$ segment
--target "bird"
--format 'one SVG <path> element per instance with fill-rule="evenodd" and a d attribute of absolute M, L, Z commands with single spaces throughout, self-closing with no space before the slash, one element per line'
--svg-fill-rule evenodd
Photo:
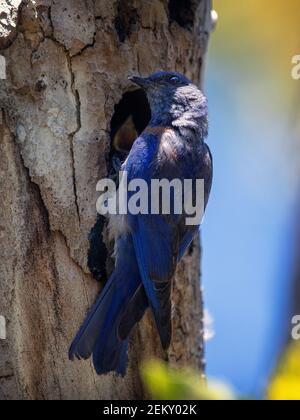
<path fill-rule="evenodd" d="M 172 205 L 169 214 L 164 214 L 161 209 L 157 213 L 116 215 L 109 215 L 109 232 L 115 243 L 114 251 L 115 267 L 70 346 L 69 353 L 69 360 L 93 358 L 94 367 L 98 375 L 114 372 L 121 376 L 125 376 L 128 363 L 128 348 L 130 334 L 133 328 L 142 318 L 148 307 L 152 312 L 163 350 L 169 348 L 172 336 L 172 312 L 171 295 L 172 281 L 177 265 L 193 240 L 199 229 L 199 224 L 191 225 L 186 223 L 186 214 L 176 214 Z M 185 76 L 177 72 L 159 71 L 145 77 L 131 75 L 128 79 L 146 93 L 151 111 L 151 118 L 147 126 L 134 142 L 122 168 L 127 174 L 129 180 L 142 179 L 148 186 L 153 179 L 181 180 L 190 179 L 194 181 L 200 179 L 204 181 L 204 209 L 207 204 L 211 189 L 213 174 L 213 165 L 211 152 L 205 141 L 208 134 L 208 116 L 207 101 L 202 91 Z M 193 183 L 193 196 L 195 199 L 195 189 Z"/>

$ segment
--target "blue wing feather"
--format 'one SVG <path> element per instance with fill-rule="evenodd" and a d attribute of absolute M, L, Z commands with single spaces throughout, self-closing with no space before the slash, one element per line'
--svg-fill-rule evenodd
<path fill-rule="evenodd" d="M 176 221 L 169 216 L 148 214 L 146 215 L 138 214 L 128 218 L 131 231 L 137 260 L 143 285 L 148 299 L 153 312 L 163 347 L 167 348 L 170 342 L 171 334 L 171 310 L 170 291 L 171 279 L 176 268 L 178 248 L 178 233 L 176 225 Z M 135 178 L 142 178 L 150 185 L 151 179 L 155 177 L 154 173 L 155 169 L 153 162 L 155 161 L 159 139 L 154 135 L 145 135 L 136 140 L 128 160 L 127 160 L 125 168 L 128 174 L 128 181 Z M 139 163 L 138 167 L 136 164 L 137 160 Z"/>

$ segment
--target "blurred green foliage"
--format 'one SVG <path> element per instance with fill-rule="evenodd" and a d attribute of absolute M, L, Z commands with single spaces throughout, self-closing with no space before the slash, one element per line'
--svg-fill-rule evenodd
<path fill-rule="evenodd" d="M 230 400 L 234 399 L 233 393 L 227 385 L 216 382 L 212 382 L 208 384 L 201 374 L 190 369 L 184 369 L 180 370 L 171 368 L 165 363 L 158 360 L 151 360 L 143 363 L 141 370 L 142 378 L 149 394 L 153 399 L 162 400 Z"/>
<path fill-rule="evenodd" d="M 235 400 L 234 395 L 230 387 L 223 383 L 215 381 L 206 382 L 202 375 L 190 369 L 177 369 L 169 367 L 166 363 L 155 359 L 142 363 L 141 372 L 143 381 L 148 392 L 151 398 L 158 400 Z M 288 347 L 280 362 L 268 387 L 266 394 L 266 399 L 271 400 L 300 400 L 300 342 L 293 342 Z"/>

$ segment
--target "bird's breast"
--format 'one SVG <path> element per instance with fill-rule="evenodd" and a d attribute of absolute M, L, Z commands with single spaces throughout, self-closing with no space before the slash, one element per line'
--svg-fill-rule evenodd
<path fill-rule="evenodd" d="M 158 154 L 159 158 L 166 159 L 170 163 L 176 163 L 179 157 L 178 152 L 182 145 L 182 141 L 174 129 L 170 127 L 162 126 L 157 126 L 153 127 L 147 127 L 143 132 L 148 135 L 152 135 L 156 137 L 158 141 Z"/>

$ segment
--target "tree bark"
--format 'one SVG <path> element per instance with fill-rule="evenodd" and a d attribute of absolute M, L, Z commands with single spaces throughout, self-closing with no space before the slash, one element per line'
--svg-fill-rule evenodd
<path fill-rule="evenodd" d="M 0 221 L 0 316 L 6 321 L 6 339 L 0 339 L 0 399 L 138 399 L 146 397 L 139 376 L 139 362 L 146 357 L 159 356 L 177 366 L 188 365 L 199 369 L 203 368 L 202 302 L 200 288 L 200 246 L 197 238 L 179 266 L 175 277 L 173 295 L 173 318 L 174 330 L 171 348 L 166 354 L 160 348 L 156 330 L 149 312 L 135 330 L 130 344 L 128 372 L 123 379 L 113 374 L 97 377 L 90 361 L 69 362 L 68 357 L 69 344 L 101 287 L 93 278 L 88 265 L 89 235 L 96 221 L 96 182 L 109 173 L 111 162 L 111 119 L 123 95 L 132 89 L 126 77 L 134 73 L 146 75 L 159 69 L 180 71 L 200 84 L 202 65 L 211 26 L 211 0 L 168 1 L 164 0 L 68 0 L 6 1 L 0 0 L 0 54 L 6 58 L 6 80 L 0 80 L 0 190 L 1 194 Z M 100 263 L 105 265 L 105 252 Z"/>

